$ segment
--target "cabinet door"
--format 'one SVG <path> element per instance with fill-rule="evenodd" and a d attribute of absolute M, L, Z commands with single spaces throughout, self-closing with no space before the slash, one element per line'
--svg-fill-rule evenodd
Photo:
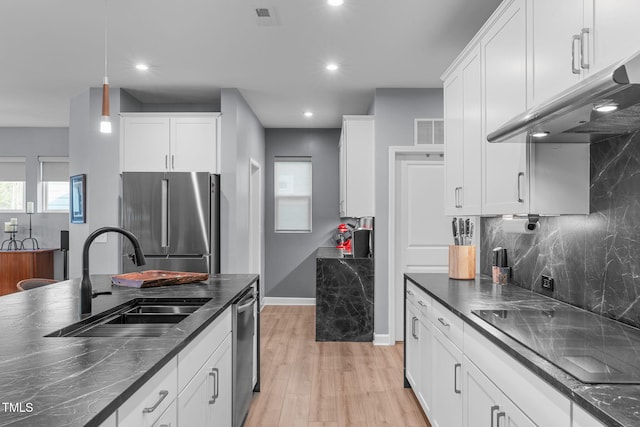
<path fill-rule="evenodd" d="M 346 150 L 346 196 L 345 217 L 359 217 L 374 216 L 374 124 L 372 116 L 352 117 L 345 118 L 343 126 L 343 150 Z"/>
<path fill-rule="evenodd" d="M 590 73 L 593 73 L 625 58 L 640 50 L 640 33 L 637 29 L 637 22 L 640 15 L 640 2 L 636 0 L 586 0 L 586 18 L 585 27 L 589 27 L 593 30 L 588 39 L 593 40 L 593 60 L 590 65 Z"/>
<path fill-rule="evenodd" d="M 448 215 L 458 215 L 462 207 L 460 199 L 460 194 L 462 190 L 463 146 L 463 111 L 462 78 L 460 73 L 456 73 L 444 82 L 444 101 L 445 135 L 445 212 Z"/>
<path fill-rule="evenodd" d="M 484 68 L 484 109 L 485 115 L 484 132 L 486 136 L 516 115 L 526 109 L 526 66 L 527 62 L 526 29 L 526 13 L 524 0 L 514 0 L 489 30 L 481 42 Z M 526 139 L 525 135 L 519 135 L 506 142 L 500 143 L 488 143 L 485 136 L 483 143 L 483 186 L 482 215 L 528 213 L 528 187 Z"/>
<path fill-rule="evenodd" d="M 433 328 L 432 370 L 433 374 L 432 418 L 431 420 L 433 427 L 460 427 L 462 423 L 462 374 L 461 369 L 462 363 L 462 352 L 437 329 Z"/>
<path fill-rule="evenodd" d="M 199 171 L 216 172 L 217 158 L 217 117 L 180 117 L 172 119 L 171 142 L 171 170 L 176 171 Z"/>
<path fill-rule="evenodd" d="M 420 350 L 418 336 L 419 321 L 418 318 L 417 311 L 408 301 L 406 304 L 406 315 L 405 320 L 406 324 L 405 349 L 405 375 L 412 387 L 416 396 L 419 392 L 418 387 L 418 380 L 420 377 Z"/>
<path fill-rule="evenodd" d="M 213 394 L 213 386 L 209 376 L 210 368 L 206 363 L 197 373 L 181 392 L 178 398 L 178 403 L 179 425 L 184 426 L 206 426 L 209 409 L 209 405 L 208 401 Z"/>
<path fill-rule="evenodd" d="M 418 332 L 418 339 L 420 374 L 418 381 L 417 392 L 418 398 L 427 416 L 430 416 L 432 412 L 433 389 L 432 350 L 432 329 L 430 321 L 420 314 L 417 322 Z"/>
<path fill-rule="evenodd" d="M 127 116 L 122 119 L 121 142 L 122 153 L 121 162 L 122 171 L 139 172 L 162 172 L 167 170 L 169 166 L 170 134 L 170 121 L 169 117 Z"/>
<path fill-rule="evenodd" d="M 525 414 L 510 401 L 505 394 L 488 379 L 470 360 L 465 357 L 463 365 L 463 387 L 465 391 L 463 399 L 463 426 L 468 427 L 534 427 L 535 425 Z"/>
<path fill-rule="evenodd" d="M 580 40 L 573 37 L 579 36 L 582 28 L 583 14 L 583 0 L 535 0 L 530 2 L 531 13 L 530 18 L 533 41 L 532 45 L 533 61 L 533 67 L 530 105 L 536 105 L 549 99 L 563 90 L 580 81 L 583 72 L 580 66 Z"/>
<path fill-rule="evenodd" d="M 482 149 L 482 119 L 481 115 L 482 101 L 482 86 L 480 52 L 479 47 L 470 53 L 469 57 L 462 66 L 463 100 L 463 124 L 462 128 L 463 138 L 462 190 L 460 196 L 463 215 L 479 215 L 481 211 L 481 201 L 482 187 L 481 183 Z"/>
<path fill-rule="evenodd" d="M 346 148 L 344 138 L 344 129 L 340 136 L 339 151 L 339 186 L 340 184 L 339 193 L 339 213 L 340 217 L 346 217 L 346 184 L 347 180 L 346 157 Z"/>
<path fill-rule="evenodd" d="M 233 417 L 232 406 L 232 368 L 231 335 L 230 333 L 220 346 L 216 350 L 207 364 L 209 367 L 208 375 L 212 384 L 212 392 L 208 401 L 210 408 L 206 425 L 210 425 L 231 426 Z"/>

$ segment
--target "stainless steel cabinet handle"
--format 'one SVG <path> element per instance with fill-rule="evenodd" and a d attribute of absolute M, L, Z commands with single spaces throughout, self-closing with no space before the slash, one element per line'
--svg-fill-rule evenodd
<path fill-rule="evenodd" d="M 502 411 L 497 414 L 497 420 L 496 427 L 500 427 L 501 423 L 500 422 L 501 418 L 504 418 L 506 415 L 507 414 L 503 411 Z"/>
<path fill-rule="evenodd" d="M 158 427 L 171 427 L 171 423 L 167 424 L 162 424 Z"/>
<path fill-rule="evenodd" d="M 460 193 L 462 189 L 462 187 L 456 187 L 455 190 L 455 207 L 458 208 L 462 208 L 462 204 L 460 200 Z"/>
<path fill-rule="evenodd" d="M 524 178 L 524 172 L 520 172 L 518 173 L 517 182 L 517 201 L 520 203 L 524 203 L 524 199 L 522 198 L 521 187 L 521 177 Z"/>
<path fill-rule="evenodd" d="M 571 69 L 573 74 L 580 74 L 581 70 L 575 65 L 576 63 L 576 41 L 579 42 L 581 41 L 580 35 L 574 35 L 573 34 L 571 44 L 572 42 L 571 49 Z"/>
<path fill-rule="evenodd" d="M 437 320 L 445 327 L 449 327 L 450 325 L 450 324 L 446 322 L 444 318 L 440 317 Z"/>
<path fill-rule="evenodd" d="M 457 394 L 461 394 L 461 390 L 458 387 L 458 371 L 461 367 L 461 365 L 460 363 L 456 363 L 454 366 L 454 392 Z"/>
<path fill-rule="evenodd" d="M 218 397 L 219 389 L 219 372 L 218 368 L 212 368 L 212 372 L 209 372 L 209 376 L 213 376 L 214 378 L 214 391 L 212 397 L 209 401 L 209 404 L 214 404 L 216 401 Z"/>
<path fill-rule="evenodd" d="M 419 339 L 419 338 L 416 332 L 416 324 L 418 320 L 417 317 L 414 316 L 412 319 L 412 335 L 416 340 Z"/>
<path fill-rule="evenodd" d="M 175 169 L 175 155 L 171 155 L 171 166 L 172 170 Z"/>
<path fill-rule="evenodd" d="M 165 169 L 168 169 L 168 155 L 165 155 Z"/>
<path fill-rule="evenodd" d="M 583 28 L 581 31 L 580 38 L 580 42 L 581 50 L 580 54 L 581 56 L 580 65 L 582 69 L 589 69 L 590 65 L 588 61 L 586 60 L 587 54 L 585 39 L 588 39 L 590 33 L 590 29 L 588 28 Z"/>
<path fill-rule="evenodd" d="M 413 296 L 414 294 L 411 290 L 407 290 L 406 292 L 408 295 Z"/>
<path fill-rule="evenodd" d="M 494 427 L 494 415 L 495 411 L 499 410 L 499 406 L 498 405 L 494 405 L 492 406 L 491 407 L 491 422 L 490 426 L 493 427 Z"/>
<path fill-rule="evenodd" d="M 144 408 L 142 412 L 145 413 L 152 413 L 161 403 L 168 395 L 169 394 L 167 390 L 162 390 L 159 392 L 159 396 L 160 396 L 158 400 L 152 407 Z"/>
<path fill-rule="evenodd" d="M 426 307 L 427 306 L 425 302 L 422 300 L 418 300 L 418 304 L 424 307 Z"/>

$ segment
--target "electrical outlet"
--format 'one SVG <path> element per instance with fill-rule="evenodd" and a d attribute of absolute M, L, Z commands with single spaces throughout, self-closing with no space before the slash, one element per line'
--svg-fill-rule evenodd
<path fill-rule="evenodd" d="M 541 284 L 542 288 L 551 291 L 555 290 L 554 289 L 554 279 L 550 276 L 542 275 L 541 282 Z"/>

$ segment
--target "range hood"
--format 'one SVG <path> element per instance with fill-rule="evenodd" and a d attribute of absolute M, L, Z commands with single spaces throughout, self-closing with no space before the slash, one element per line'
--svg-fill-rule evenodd
<path fill-rule="evenodd" d="M 532 108 L 511 120 L 487 136 L 489 143 L 505 142 L 514 136 L 527 132 L 531 137 L 527 139 L 536 143 L 593 143 L 603 141 L 619 135 L 633 132 L 640 129 L 640 51 L 631 57 L 602 70 L 560 93 L 557 97 Z"/>

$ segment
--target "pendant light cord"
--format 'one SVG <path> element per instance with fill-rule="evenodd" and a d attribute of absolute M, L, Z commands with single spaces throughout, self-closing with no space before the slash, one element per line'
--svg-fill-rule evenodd
<path fill-rule="evenodd" d="M 107 38 L 108 40 L 107 23 L 108 18 L 107 15 L 107 0 L 104 0 L 104 75 L 106 78 L 107 74 L 107 64 L 108 66 L 107 57 L 108 57 L 107 52 L 108 47 Z"/>

